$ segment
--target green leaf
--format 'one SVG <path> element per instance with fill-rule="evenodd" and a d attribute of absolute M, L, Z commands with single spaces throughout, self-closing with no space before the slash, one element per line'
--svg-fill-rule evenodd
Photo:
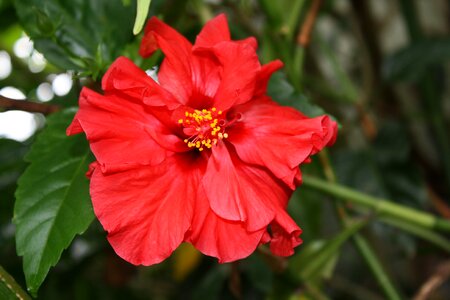
<path fill-rule="evenodd" d="M 137 0 L 137 12 L 135 21 L 133 29 L 133 34 L 135 35 L 139 34 L 143 27 L 147 18 L 151 2 L 151 0 Z"/>
<path fill-rule="evenodd" d="M 5 300 L 18 300 L 16 299 L 26 300 L 31 299 L 27 293 L 22 290 L 22 289 L 17 283 L 12 276 L 8 273 L 0 266 L 0 299 Z"/>
<path fill-rule="evenodd" d="M 50 37 L 54 34 L 55 29 L 54 25 L 52 21 L 46 13 L 39 9 L 35 7 L 35 11 L 36 17 L 37 27 L 42 35 Z"/>
<path fill-rule="evenodd" d="M 131 33 L 135 5 L 124 6 L 121 0 L 98 0 L 94 1 L 86 0 L 61 1 L 55 0 L 42 1 L 38 0 L 15 0 L 14 3 L 21 25 L 35 43 L 35 47 L 54 65 L 64 69 L 70 69 L 78 71 L 89 71 L 93 69 L 103 68 L 121 54 L 126 45 L 134 37 Z M 83 64 L 73 62 L 85 59 L 94 59 L 96 63 L 92 64 Z M 100 62 L 96 60 L 100 44 L 102 51 L 102 58 Z"/>
<path fill-rule="evenodd" d="M 308 98 L 304 95 L 296 92 L 292 86 L 287 80 L 285 74 L 281 72 L 275 72 L 272 76 L 269 82 L 267 93 L 270 96 L 276 101 L 283 105 L 291 106 L 297 109 L 303 113 L 310 117 L 314 117 L 326 114 L 326 113 L 321 107 L 311 103 Z"/>
<path fill-rule="evenodd" d="M 84 176 L 87 170 L 90 157 L 88 146 L 84 136 L 66 137 L 65 130 L 74 115 L 74 109 L 68 109 L 55 114 L 48 118 L 47 126 L 37 138 L 30 151 L 25 158 L 30 164 L 19 180 L 14 211 L 14 222 L 16 226 L 16 245 L 18 255 L 23 256 L 23 266 L 28 289 L 34 296 L 45 278 L 50 268 L 56 264 L 60 258 L 62 251 L 68 247 L 76 234 L 80 234 L 88 228 L 94 217 L 88 191 L 88 179 Z"/>
<path fill-rule="evenodd" d="M 299 279 L 305 281 L 314 281 L 321 278 L 328 278 L 331 276 L 338 258 L 340 248 L 352 235 L 359 231 L 362 227 L 366 225 L 366 222 L 360 221 L 349 226 L 335 237 L 332 239 L 327 241 L 319 240 L 309 244 L 300 252 L 292 258 L 288 269 Z"/>
<path fill-rule="evenodd" d="M 429 74 L 430 67 L 437 66 L 445 62 L 450 60 L 450 39 L 431 39 L 418 41 L 394 54 L 386 60 L 383 66 L 383 75 L 387 80 L 398 81 L 417 81 L 427 74 Z"/>

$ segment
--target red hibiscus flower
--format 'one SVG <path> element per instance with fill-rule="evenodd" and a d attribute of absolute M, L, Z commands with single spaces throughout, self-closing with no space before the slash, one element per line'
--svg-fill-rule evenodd
<path fill-rule="evenodd" d="M 293 254 L 293 248 L 301 243 L 301 230 L 285 211 L 292 191 L 302 182 L 299 164 L 310 161 L 309 157 L 335 141 L 337 124 L 325 116 L 310 118 L 291 108 L 280 106 L 265 94 L 270 74 L 283 66 L 279 60 L 261 66 L 256 53 L 257 44 L 254 38 L 232 42 L 225 15 L 220 15 L 206 24 L 193 45 L 173 29 L 156 18 L 148 21 L 139 54 L 146 58 L 159 48 L 165 55 L 156 82 L 125 57 L 117 58 L 102 79 L 103 96 L 87 88 L 82 89 L 79 101 L 80 108 L 67 131 L 69 135 L 84 132 L 97 159 L 90 169 L 90 192 L 95 213 L 108 234 L 108 240 L 119 256 L 134 264 L 150 265 L 163 261 L 183 242 L 191 243 L 204 254 L 217 257 L 222 263 L 248 257 L 260 243 L 270 243 L 270 249 L 275 255 L 287 256 Z"/>

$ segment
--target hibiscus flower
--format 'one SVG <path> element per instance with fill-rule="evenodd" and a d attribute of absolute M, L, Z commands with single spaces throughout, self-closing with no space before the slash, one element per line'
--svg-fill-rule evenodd
<path fill-rule="evenodd" d="M 163 261 L 183 242 L 190 243 L 206 255 L 217 257 L 220 262 L 229 262 L 247 257 L 261 244 L 270 243 L 270 249 L 275 255 L 288 256 L 294 253 L 293 248 L 301 243 L 301 230 L 286 212 L 288 201 L 293 191 L 301 182 L 300 164 L 310 161 L 310 156 L 335 141 L 337 124 L 327 116 L 309 118 L 292 108 L 280 106 L 266 95 L 268 80 L 272 73 L 283 66 L 279 60 L 261 66 L 256 53 L 257 44 L 254 38 L 232 42 L 225 15 L 220 15 L 205 25 L 193 45 L 175 30 L 154 17 L 148 22 L 139 53 L 146 58 L 159 48 L 165 55 L 156 82 L 127 58 L 121 57 L 114 62 L 102 79 L 103 95 L 83 87 L 79 101 L 79 110 L 67 130 L 68 135 L 84 132 L 96 159 L 89 169 L 90 191 L 95 214 L 108 234 L 108 240 L 118 255 L 134 264 L 151 265 Z"/>

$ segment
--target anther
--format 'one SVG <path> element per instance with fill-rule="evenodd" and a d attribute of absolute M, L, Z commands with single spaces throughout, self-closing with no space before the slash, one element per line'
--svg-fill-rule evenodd
<path fill-rule="evenodd" d="M 195 148 L 202 152 L 206 148 L 210 149 L 217 144 L 219 139 L 228 138 L 228 134 L 224 132 L 227 122 L 218 116 L 224 112 L 218 110 L 214 107 L 209 110 L 207 109 L 195 110 L 192 112 L 185 111 L 186 118 L 178 120 L 178 123 L 183 126 L 184 130 L 182 131 L 193 135 L 183 140 L 189 148 Z"/>

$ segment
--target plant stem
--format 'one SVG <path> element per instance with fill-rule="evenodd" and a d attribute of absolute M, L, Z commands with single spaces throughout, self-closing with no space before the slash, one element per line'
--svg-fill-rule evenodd
<path fill-rule="evenodd" d="M 393 284 L 384 270 L 376 254 L 363 236 L 357 232 L 351 237 L 357 249 L 367 264 L 372 273 L 388 299 L 398 300 L 401 299 Z M 328 181 L 326 184 L 335 184 L 336 180 L 335 173 L 331 165 L 327 151 L 323 150 L 319 155 L 324 171 L 326 177 Z M 345 228 L 349 226 L 348 221 L 348 215 L 345 207 L 340 203 L 335 202 L 336 213 L 343 227 Z M 305 176 L 303 176 L 303 181 L 305 184 Z"/>
<path fill-rule="evenodd" d="M 0 95 L 0 109 L 7 111 L 8 110 L 19 110 L 28 112 L 39 113 L 46 115 L 53 113 L 61 109 L 59 106 L 42 103 L 27 101 L 29 100 L 17 100 L 8 98 Z"/>
<path fill-rule="evenodd" d="M 297 42 L 300 46 L 305 47 L 309 45 L 311 33 L 318 13 L 321 5 L 322 4 L 322 0 L 313 0 L 313 1 L 307 13 L 305 20 L 297 37 Z"/>
<path fill-rule="evenodd" d="M 384 292 L 388 299 L 401 299 L 388 276 L 384 270 L 375 253 L 369 244 L 363 236 L 359 234 L 355 234 L 353 237 L 353 240 L 357 248 L 365 260 L 379 284 L 383 289 Z"/>
<path fill-rule="evenodd" d="M 302 14 L 303 8 L 307 1 L 303 0 L 296 0 L 292 5 L 292 9 L 286 21 L 286 25 L 288 29 L 287 35 L 287 39 L 291 41 L 292 41 L 297 31 L 298 26 Z"/>
<path fill-rule="evenodd" d="M 10 274 L 0 266 L 0 284 L 4 284 L 11 294 L 15 296 L 17 299 L 22 300 L 29 300 L 31 299 L 29 295 L 21 288 Z"/>
<path fill-rule="evenodd" d="M 450 253 L 450 241 L 445 238 L 437 233 L 429 229 L 412 224 L 408 222 L 403 221 L 393 217 L 385 216 L 377 219 L 378 220 L 392 226 L 394 226 L 404 231 L 414 235 L 418 237 L 428 241 L 434 244 L 449 253 Z"/>
<path fill-rule="evenodd" d="M 390 216 L 423 227 L 430 229 L 434 229 L 446 232 L 450 232 L 450 221 L 445 220 L 428 213 L 422 212 L 415 209 L 400 205 L 388 200 L 375 197 L 356 191 L 352 189 L 335 183 L 331 183 L 318 178 L 307 176 L 303 176 L 303 184 L 306 186 L 311 187 L 336 197 L 341 200 L 350 202 L 372 209 L 380 216 Z"/>

